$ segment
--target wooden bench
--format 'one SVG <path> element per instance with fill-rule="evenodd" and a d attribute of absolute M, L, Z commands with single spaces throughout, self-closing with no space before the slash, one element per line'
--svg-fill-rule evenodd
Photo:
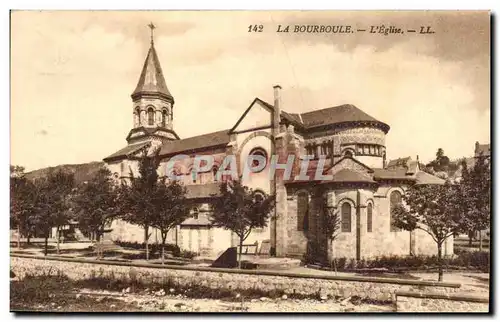
<path fill-rule="evenodd" d="M 241 254 L 248 255 L 257 255 L 258 251 L 258 242 L 256 241 L 255 243 L 251 244 L 244 244 L 242 245 Z M 237 247 L 237 248 L 239 252 L 239 247 Z"/>
<path fill-rule="evenodd" d="M 117 251 L 122 249 L 121 247 L 117 245 L 112 241 L 108 240 L 103 240 L 105 241 L 98 242 L 94 244 L 94 248 L 96 252 L 97 256 L 97 258 L 102 258 L 104 257 L 104 253 L 109 252 Z"/>

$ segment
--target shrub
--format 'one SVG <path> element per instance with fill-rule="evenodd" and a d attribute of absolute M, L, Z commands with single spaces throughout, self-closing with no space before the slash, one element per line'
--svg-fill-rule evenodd
<path fill-rule="evenodd" d="M 120 246 L 124 248 L 130 248 L 138 250 L 145 250 L 145 243 L 122 241 L 117 240 L 115 243 Z M 149 255 L 152 257 L 160 257 L 162 248 L 161 244 L 153 243 L 148 245 L 149 247 Z M 181 253 L 179 246 L 172 244 L 165 244 L 165 252 L 171 252 L 174 257 L 179 257 Z"/>
<path fill-rule="evenodd" d="M 411 269 L 416 270 L 420 269 L 435 268 L 440 264 L 437 256 L 408 256 L 402 257 L 391 255 L 389 256 L 376 257 L 376 259 L 355 261 L 354 259 L 338 258 L 337 261 L 337 270 L 347 270 L 369 268 L 386 268 L 390 270 L 398 270 Z M 443 266 L 449 268 L 464 268 L 462 269 L 473 268 L 489 272 L 489 266 L 490 256 L 489 252 L 463 252 L 463 251 L 450 258 L 443 258 Z"/>
<path fill-rule="evenodd" d="M 194 252 L 188 250 L 185 250 L 181 251 L 178 257 L 180 257 L 190 259 L 191 259 L 198 255 L 196 254 L 198 253 Z"/>
<path fill-rule="evenodd" d="M 312 241 L 308 241 L 307 246 L 306 255 L 305 253 L 304 259 L 305 263 L 310 264 L 315 264 L 318 262 L 318 258 L 321 258 L 319 246 L 317 242 Z"/>
<path fill-rule="evenodd" d="M 336 266 L 338 270 L 343 270 L 347 267 L 346 266 L 347 259 L 344 257 L 335 259 L 336 261 Z"/>

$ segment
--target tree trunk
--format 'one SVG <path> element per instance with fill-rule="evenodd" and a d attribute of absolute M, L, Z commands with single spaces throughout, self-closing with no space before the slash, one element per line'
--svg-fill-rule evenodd
<path fill-rule="evenodd" d="M 238 264 L 238 268 L 241 269 L 241 262 L 242 250 L 243 238 L 240 237 L 239 247 Z"/>
<path fill-rule="evenodd" d="M 60 230 L 58 225 L 56 228 L 56 238 L 57 252 L 58 256 L 60 253 Z"/>
<path fill-rule="evenodd" d="M 469 247 L 472 247 L 473 236 L 474 232 L 469 232 Z"/>
<path fill-rule="evenodd" d="M 438 277 L 438 281 L 443 281 L 443 275 L 442 258 L 442 243 L 438 243 Z"/>
<path fill-rule="evenodd" d="M 336 277 L 337 275 L 337 270 L 336 261 L 336 257 L 334 256 L 333 247 L 333 241 L 330 240 L 329 243 L 328 255 L 328 259 L 330 263 L 330 266 L 334 269 L 335 275 Z"/>
<path fill-rule="evenodd" d="M 20 233 L 20 225 L 18 225 L 17 230 L 17 248 L 19 249 L 21 248 Z"/>
<path fill-rule="evenodd" d="M 30 245 L 30 240 L 31 236 L 29 232 L 27 235 L 27 245 Z"/>
<path fill-rule="evenodd" d="M 48 250 L 48 234 L 45 235 L 44 251 L 44 256 L 47 256 Z"/>
<path fill-rule="evenodd" d="M 483 234 L 481 230 L 479 230 L 479 251 L 483 251 Z"/>
<path fill-rule="evenodd" d="M 166 239 L 166 232 L 164 235 L 163 232 L 161 233 L 162 243 L 162 248 L 161 261 L 162 265 L 164 265 L 165 251 L 164 251 Z"/>
<path fill-rule="evenodd" d="M 176 226 L 175 231 L 175 245 L 178 246 L 178 226 Z"/>
<path fill-rule="evenodd" d="M 149 237 L 148 233 L 149 229 L 149 226 L 145 226 L 144 229 L 145 234 L 144 238 L 145 242 L 146 258 L 146 261 L 150 260 L 149 259 L 149 245 L 148 241 Z"/>

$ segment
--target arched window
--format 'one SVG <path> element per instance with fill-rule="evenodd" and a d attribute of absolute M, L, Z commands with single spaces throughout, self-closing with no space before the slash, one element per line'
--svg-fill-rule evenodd
<path fill-rule="evenodd" d="M 193 184 L 196 184 L 197 182 L 198 177 L 198 173 L 192 169 L 194 168 L 192 167 L 190 167 L 188 171 L 188 173 L 190 176 Z"/>
<path fill-rule="evenodd" d="M 261 148 L 255 148 L 250 151 L 249 155 L 253 155 L 257 156 L 257 155 L 262 157 L 266 160 L 265 162 L 267 163 L 267 154 L 265 150 Z M 252 163 L 250 164 L 251 163 L 248 164 L 249 168 L 254 169 L 258 167 L 259 165 L 259 160 L 251 159 Z M 253 171 L 251 172 L 256 173 L 260 172 L 264 170 L 265 166 L 260 170 L 258 171 L 253 170 Z M 248 162 L 250 162 L 250 158 L 249 157 Z"/>
<path fill-rule="evenodd" d="M 308 225 L 309 217 L 308 219 L 309 207 L 309 198 L 307 193 L 306 192 L 302 192 L 298 194 L 297 199 L 297 230 L 300 231 L 307 231 L 308 229 Z"/>
<path fill-rule="evenodd" d="M 373 211 L 373 207 L 371 203 L 369 203 L 367 207 L 367 232 L 372 232 L 372 222 L 373 220 L 372 215 Z"/>
<path fill-rule="evenodd" d="M 162 126 L 165 127 L 166 127 L 167 121 L 168 123 L 167 117 L 168 119 L 168 113 L 166 109 L 163 109 L 162 114 Z"/>
<path fill-rule="evenodd" d="M 341 231 L 344 232 L 351 232 L 351 205 L 346 202 L 342 204 L 341 211 Z"/>
<path fill-rule="evenodd" d="M 353 156 L 353 151 L 350 149 L 348 149 L 344 151 L 344 157 L 347 157 L 352 158 Z"/>
<path fill-rule="evenodd" d="M 218 170 L 217 167 L 214 166 L 212 169 L 213 179 L 214 182 L 218 181 L 217 180 L 217 174 Z"/>
<path fill-rule="evenodd" d="M 193 212 L 191 213 L 193 213 L 193 217 L 194 219 L 198 219 L 199 217 L 199 209 L 197 208 L 193 208 Z"/>
<path fill-rule="evenodd" d="M 148 121 L 148 125 L 154 125 L 154 114 L 155 114 L 153 109 L 151 108 L 150 107 L 147 111 Z"/>
<path fill-rule="evenodd" d="M 398 191 L 392 191 L 390 195 L 390 230 L 391 232 L 395 232 L 400 231 L 400 229 L 394 226 L 394 208 L 402 203 L 402 196 L 400 192 Z"/>
<path fill-rule="evenodd" d="M 134 118 L 135 126 L 140 126 L 141 124 L 140 110 L 138 106 L 135 110 L 134 114 Z"/>

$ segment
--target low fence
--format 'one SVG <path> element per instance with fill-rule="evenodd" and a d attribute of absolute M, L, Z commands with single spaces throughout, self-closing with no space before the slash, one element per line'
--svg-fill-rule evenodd
<path fill-rule="evenodd" d="M 438 312 L 442 313 L 469 312 L 489 312 L 489 298 L 476 296 L 448 294 L 398 291 L 395 295 L 396 297 L 396 302 L 397 312 Z"/>
<path fill-rule="evenodd" d="M 383 301 L 395 301 L 397 292 L 431 292 L 439 294 L 447 294 L 459 292 L 460 284 L 452 283 L 385 278 L 287 273 L 287 272 L 264 271 L 198 267 L 182 267 L 171 265 L 124 263 L 112 261 L 54 257 L 48 256 L 15 255 L 11 254 L 11 269 L 20 279 L 26 274 L 42 274 L 50 272 L 61 271 L 71 279 L 80 280 L 95 276 L 111 276 L 126 280 L 134 279 L 147 283 L 161 283 L 167 279 L 171 279 L 178 285 L 189 285 L 196 284 L 215 289 L 230 289 L 239 290 L 258 289 L 264 291 L 286 294 L 297 294 L 314 296 L 318 294 L 333 297 L 341 297 L 358 296 L 363 299 L 369 299 Z"/>

